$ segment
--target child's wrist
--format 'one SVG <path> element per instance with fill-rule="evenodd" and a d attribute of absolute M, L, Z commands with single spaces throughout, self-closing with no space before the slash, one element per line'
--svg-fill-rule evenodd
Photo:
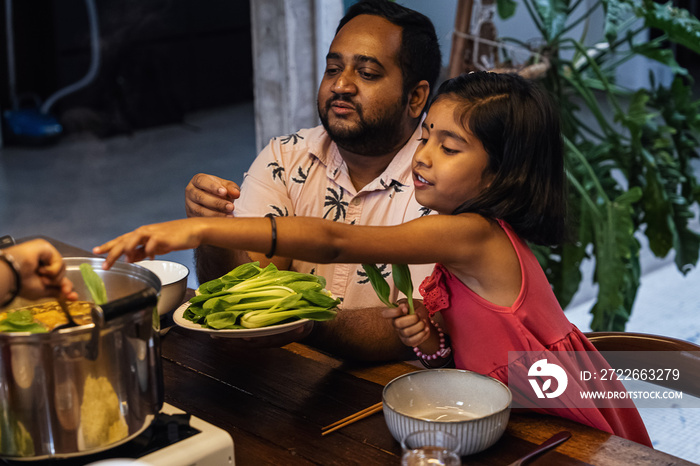
<path fill-rule="evenodd" d="M 452 352 L 448 337 L 444 333 L 439 325 L 430 317 L 430 322 L 436 331 L 437 343 L 437 350 L 427 353 L 424 350 L 429 347 L 435 348 L 434 338 L 428 338 L 434 341 L 429 344 L 423 344 L 413 348 L 416 355 L 422 362 L 441 360 L 450 358 Z"/>

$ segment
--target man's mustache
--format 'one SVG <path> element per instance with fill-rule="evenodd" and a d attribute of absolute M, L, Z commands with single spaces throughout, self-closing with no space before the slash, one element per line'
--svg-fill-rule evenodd
<path fill-rule="evenodd" d="M 360 115 L 362 111 L 362 107 L 360 104 L 356 103 L 350 98 L 346 96 L 342 95 L 334 95 L 333 97 L 329 98 L 326 102 L 324 106 L 326 111 L 329 111 L 332 104 L 336 102 L 344 102 L 352 105 L 355 110 Z"/>
<path fill-rule="evenodd" d="M 334 95 L 334 96 L 330 98 L 327 102 L 330 104 L 334 102 L 339 101 L 350 103 L 352 103 L 352 101 L 349 97 L 341 95 Z"/>

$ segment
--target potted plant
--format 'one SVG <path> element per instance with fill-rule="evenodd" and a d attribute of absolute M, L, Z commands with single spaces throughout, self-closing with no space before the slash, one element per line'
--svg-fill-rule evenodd
<path fill-rule="evenodd" d="M 640 237 L 645 236 L 651 251 L 660 258 L 674 252 L 677 269 L 684 274 L 698 262 L 700 235 L 688 226 L 694 216 L 692 208 L 700 203 L 700 189 L 690 161 L 697 158 L 700 145 L 700 102 L 692 97 L 692 77 L 676 61 L 666 45 L 670 42 L 682 45 L 700 55 L 700 22 L 685 10 L 647 0 L 600 0 L 581 14 L 582 1 L 554 0 L 497 0 L 499 16 L 504 19 L 511 17 L 516 7 L 525 7 L 540 34 L 536 46 L 512 38 L 500 37 L 500 41 L 529 47 L 537 56 L 546 57 L 549 65 L 541 78 L 560 106 L 569 187 L 569 208 L 573 224 L 571 241 L 561 247 L 534 248 L 562 306 L 567 307 L 582 282 L 581 265 L 587 258 L 595 262 L 593 279 L 598 285 L 597 300 L 592 309 L 592 331 L 622 331 L 628 319 L 640 284 Z M 637 90 L 624 89 L 615 79 L 614 68 L 636 56 L 642 56 L 658 61 L 673 72 L 671 85 L 662 85 L 651 72 L 649 88 Z M 597 9 L 603 8 L 605 20 L 604 34 L 592 41 L 585 26 L 583 37 L 570 38 L 572 27 L 590 22 Z M 659 37 L 648 40 L 649 28 L 660 31 Z"/>

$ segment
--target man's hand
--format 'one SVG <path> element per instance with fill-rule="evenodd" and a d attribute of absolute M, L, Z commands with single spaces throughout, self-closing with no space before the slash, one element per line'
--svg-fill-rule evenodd
<path fill-rule="evenodd" d="M 233 200 L 240 196 L 240 189 L 236 183 L 211 175 L 200 173 L 193 177 L 186 187 L 185 194 L 186 213 L 187 217 L 222 217 L 231 216 L 234 209 Z M 196 272 L 200 283 L 216 278 L 226 273 L 239 264 L 236 260 L 236 252 L 208 246 L 200 246 L 195 252 L 196 264 Z"/>
<path fill-rule="evenodd" d="M 193 177 L 186 187 L 185 195 L 186 213 L 187 217 L 192 217 L 231 216 L 234 208 L 233 201 L 240 196 L 240 188 L 236 183 L 211 175 L 200 173 Z"/>

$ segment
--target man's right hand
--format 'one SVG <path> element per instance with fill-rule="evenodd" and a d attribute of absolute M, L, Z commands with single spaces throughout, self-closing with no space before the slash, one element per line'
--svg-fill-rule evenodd
<path fill-rule="evenodd" d="M 227 180 L 211 175 L 200 173 L 193 177 L 186 187 L 186 213 L 187 217 L 194 217 L 231 216 L 234 208 L 233 201 L 240 196 L 240 189 L 238 185 L 232 181 Z"/>

